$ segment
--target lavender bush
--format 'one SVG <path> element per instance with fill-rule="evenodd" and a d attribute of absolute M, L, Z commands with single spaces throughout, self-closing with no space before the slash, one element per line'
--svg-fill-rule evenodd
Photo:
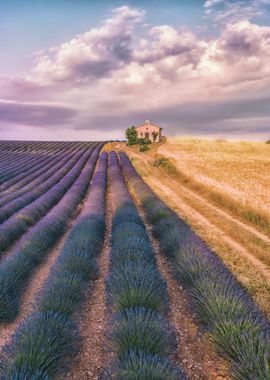
<path fill-rule="evenodd" d="M 136 172 L 125 153 L 120 153 L 120 158 L 125 175 L 139 198 L 148 220 L 153 226 L 153 231 L 161 246 L 163 253 L 173 262 L 178 280 L 185 286 L 189 293 L 194 308 L 203 325 L 209 332 L 218 349 L 232 364 L 232 372 L 235 379 L 244 380 L 270 380 L 270 346 L 269 325 L 264 316 L 219 257 L 207 247 L 205 243 L 195 234 L 193 230 L 159 199 Z"/>
<path fill-rule="evenodd" d="M 0 223 L 2 223 L 18 211 L 24 207 L 28 205 L 39 198 L 62 179 L 73 167 L 78 160 L 83 155 L 84 151 L 82 151 L 74 155 L 73 157 L 69 156 L 61 160 L 58 164 L 53 166 L 51 170 L 47 171 L 44 176 L 41 176 L 41 184 L 35 186 L 32 190 L 25 193 L 9 202 L 7 200 L 14 196 L 14 193 L 10 194 L 8 198 L 7 196 L 0 199 L 0 205 L 4 203 L 4 206 L 0 206 Z M 48 175 L 49 174 L 47 181 L 45 179 Z M 33 185 L 31 181 L 31 186 Z"/>
<path fill-rule="evenodd" d="M 33 202 L 16 213 L 4 223 L 0 227 L 0 254 L 25 232 L 26 232 L 29 227 L 33 225 L 43 216 L 56 204 L 59 202 L 62 197 L 78 177 L 85 164 L 91 155 L 96 145 L 95 143 L 90 149 L 85 152 L 73 166 L 69 172 L 49 190 L 44 194 Z"/>
<path fill-rule="evenodd" d="M 111 345 L 117 356 L 117 360 L 111 369 L 112 374 L 111 378 L 124 379 L 171 379 L 184 379 L 183 373 L 171 365 L 166 357 L 170 351 L 173 337 L 170 326 L 165 319 L 165 315 L 168 308 L 168 300 L 165 282 L 157 268 L 153 250 L 146 229 L 127 188 L 119 166 L 117 155 L 113 151 L 109 157 L 109 176 L 114 209 L 110 258 L 110 270 L 107 283 L 108 300 L 113 310 L 116 311 L 110 336 Z"/>
<path fill-rule="evenodd" d="M 34 269 L 41 263 L 48 250 L 56 243 L 67 227 L 69 220 L 74 214 L 78 205 L 83 198 L 87 190 L 102 144 L 99 144 L 94 151 L 82 171 L 78 178 L 55 207 L 33 227 L 29 231 L 23 238 L 18 247 L 0 266 L 0 320 L 11 320 L 17 315 L 19 307 L 19 302 L 26 283 Z"/>
<path fill-rule="evenodd" d="M 84 210 L 73 227 L 57 260 L 46 282 L 45 288 L 39 295 L 37 306 L 37 312 L 33 313 L 16 332 L 11 341 L 4 349 L 1 358 L 1 379 L 47 380 L 53 378 L 61 369 L 66 368 L 78 349 L 79 336 L 77 326 L 71 319 L 74 312 L 78 309 L 79 303 L 83 301 L 86 295 L 86 290 L 89 286 L 89 279 L 96 277 L 96 258 L 101 249 L 104 239 L 105 219 L 104 221 L 105 209 L 107 154 L 103 153 L 99 160 L 98 166 L 93 178 L 85 204 Z"/>

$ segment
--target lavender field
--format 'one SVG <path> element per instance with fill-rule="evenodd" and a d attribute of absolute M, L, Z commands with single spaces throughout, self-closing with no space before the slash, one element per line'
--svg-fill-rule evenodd
<path fill-rule="evenodd" d="M 106 142 L 40 142 L 0 141 L 0 380 L 96 379 L 141 380 L 211 379 L 270 380 L 270 327 L 267 319 L 248 293 L 221 260 L 191 228 L 188 224 L 163 202 L 141 178 L 124 152 L 106 151 Z"/>

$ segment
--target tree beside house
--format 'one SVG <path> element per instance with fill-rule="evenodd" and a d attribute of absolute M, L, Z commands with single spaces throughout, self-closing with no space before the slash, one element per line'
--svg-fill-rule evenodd
<path fill-rule="evenodd" d="M 133 145 L 141 142 L 142 141 L 149 141 L 149 143 L 161 142 L 162 140 L 162 128 L 159 126 L 152 123 L 148 120 L 146 120 L 145 123 L 137 127 L 133 126 L 129 127 L 126 131 L 126 136 L 128 143 L 128 145 Z"/>

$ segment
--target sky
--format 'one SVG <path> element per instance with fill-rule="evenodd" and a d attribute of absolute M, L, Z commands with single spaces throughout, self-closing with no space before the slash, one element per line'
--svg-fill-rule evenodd
<path fill-rule="evenodd" d="M 88 0 L 11 0 L 0 2 L 0 139 L 33 140 L 102 140 L 123 139 L 128 125 L 138 125 L 148 120 L 163 127 L 165 136 L 193 136 L 264 141 L 270 139 L 270 0 L 151 0 L 115 1 L 101 0 L 95 2 Z"/>

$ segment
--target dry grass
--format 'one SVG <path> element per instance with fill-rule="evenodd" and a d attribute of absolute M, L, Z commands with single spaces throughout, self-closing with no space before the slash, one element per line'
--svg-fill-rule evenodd
<path fill-rule="evenodd" d="M 270 235 L 270 207 L 269 196 L 270 180 L 269 176 L 270 170 L 270 144 L 251 142 L 229 142 L 221 140 L 208 140 L 171 138 L 156 151 L 161 154 L 170 158 L 178 171 L 179 176 L 194 190 L 201 193 L 211 201 L 256 226 Z"/>

